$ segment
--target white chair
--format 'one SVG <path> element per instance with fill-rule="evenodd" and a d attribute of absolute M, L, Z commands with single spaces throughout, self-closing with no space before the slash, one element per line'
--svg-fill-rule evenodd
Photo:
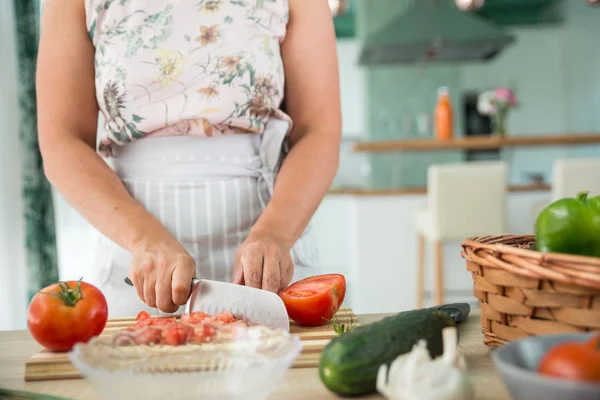
<path fill-rule="evenodd" d="M 566 197 L 575 197 L 577 193 L 584 190 L 589 191 L 590 197 L 600 195 L 600 158 L 572 158 L 570 159 L 558 159 L 553 162 L 552 181 L 552 188 L 551 192 L 553 201 Z"/>
<path fill-rule="evenodd" d="M 575 197 L 577 193 L 584 190 L 589 191 L 589 196 L 596 196 L 600 195 L 600 158 L 566 158 L 554 160 L 552 167 L 552 175 L 551 202 L 567 197 Z M 532 210 L 533 224 L 534 228 L 538 214 L 549 204 L 546 202 L 535 203 Z"/>
<path fill-rule="evenodd" d="M 426 241 L 434 243 L 435 294 L 434 302 L 437 306 L 444 303 L 443 241 L 463 240 L 469 237 L 500 234 L 505 233 L 507 163 L 502 161 L 486 162 L 455 163 L 431 165 L 428 169 L 427 192 L 427 207 L 418 211 L 416 222 L 418 237 L 418 293 L 417 308 L 423 308 L 425 256 Z"/>

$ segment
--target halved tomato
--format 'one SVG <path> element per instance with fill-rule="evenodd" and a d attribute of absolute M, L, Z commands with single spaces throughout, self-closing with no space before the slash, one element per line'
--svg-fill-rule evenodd
<path fill-rule="evenodd" d="M 344 276 L 340 274 L 327 274 L 307 278 L 294 283 L 282 291 L 279 294 L 285 304 L 289 317 L 300 325 L 314 326 L 326 324 L 330 321 L 343 302 L 345 297 L 346 289 L 346 281 Z"/>

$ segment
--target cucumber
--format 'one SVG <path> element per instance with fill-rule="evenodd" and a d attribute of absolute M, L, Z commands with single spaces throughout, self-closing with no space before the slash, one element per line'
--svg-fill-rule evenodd
<path fill-rule="evenodd" d="M 365 326 L 361 326 L 332 340 L 324 349 L 320 357 L 319 370 L 320 377 L 324 385 L 331 391 L 340 396 L 349 397 L 368 395 L 376 392 L 376 381 L 379 368 L 384 364 L 388 365 L 400 355 L 411 351 L 414 345 L 421 339 L 426 340 L 428 349 L 433 358 L 443 354 L 442 329 L 456 325 L 448 314 L 440 310 L 426 309 L 402 312 Z"/>
<path fill-rule="evenodd" d="M 0 388 L 0 399 L 8 399 L 31 400 L 67 400 L 69 399 L 48 395 L 22 391 Z"/>

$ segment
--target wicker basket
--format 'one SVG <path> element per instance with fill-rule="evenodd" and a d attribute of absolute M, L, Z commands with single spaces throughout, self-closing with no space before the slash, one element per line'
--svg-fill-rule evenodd
<path fill-rule="evenodd" d="M 466 240 L 462 243 L 462 257 L 466 259 L 467 269 L 471 271 L 474 282 L 473 294 L 480 300 L 482 330 L 485 336 L 484 343 L 489 346 L 497 346 L 522 337 L 549 334 L 584 332 L 600 332 L 600 258 L 585 257 L 551 253 L 543 253 L 530 249 L 535 243 L 535 237 L 531 235 L 499 235 L 473 238 Z"/>

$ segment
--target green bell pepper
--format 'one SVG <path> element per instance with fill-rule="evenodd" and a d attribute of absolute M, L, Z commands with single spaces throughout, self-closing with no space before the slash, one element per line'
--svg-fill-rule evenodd
<path fill-rule="evenodd" d="M 565 198 L 557 200 L 542 210 L 538 216 L 536 223 L 536 249 L 542 252 L 560 253 L 596 257 L 600 257 L 600 196 L 593 197 L 588 199 L 588 191 L 577 193 L 576 198 Z"/>

